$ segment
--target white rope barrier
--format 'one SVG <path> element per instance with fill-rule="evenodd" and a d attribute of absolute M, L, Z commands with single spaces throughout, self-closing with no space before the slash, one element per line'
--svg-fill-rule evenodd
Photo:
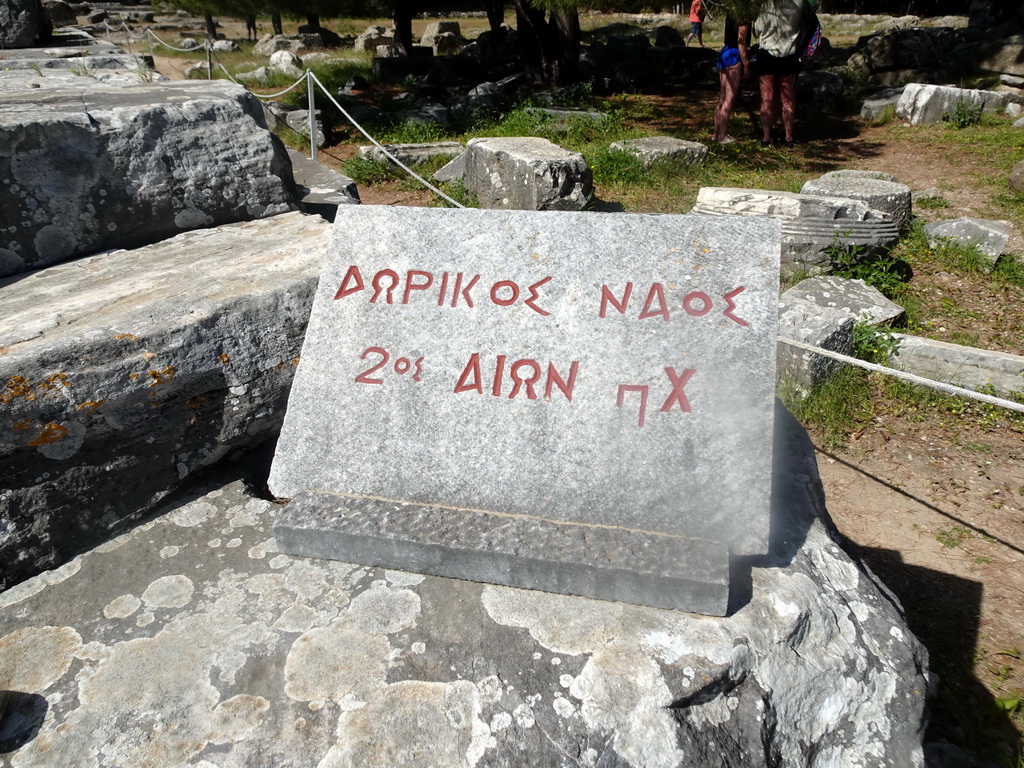
<path fill-rule="evenodd" d="M 278 93 L 269 95 L 257 94 L 252 94 L 263 100 L 273 100 L 293 90 L 301 84 L 307 79 L 307 75 L 304 73 L 296 82 L 289 86 L 284 90 Z"/>
<path fill-rule="evenodd" d="M 863 368 L 870 371 L 886 374 L 905 381 L 930 388 L 947 394 L 970 398 L 992 405 L 1024 413 L 1024 404 L 973 391 L 968 389 L 914 375 L 907 372 L 889 368 L 835 352 L 790 339 L 779 337 L 778 341 L 784 344 Z"/>
<path fill-rule="evenodd" d="M 311 71 L 307 70 L 308 76 L 317 84 L 327 97 L 349 122 L 356 128 L 375 146 L 382 151 L 384 155 L 429 189 L 456 207 L 461 208 L 465 207 L 430 183 L 399 160 L 374 138 L 349 114 Z"/>
<path fill-rule="evenodd" d="M 173 46 L 163 41 L 154 33 L 150 30 L 147 29 L 147 34 L 160 45 L 175 51 L 182 52 L 188 52 L 190 53 L 204 50 L 205 46 L 201 45 L 193 48 L 181 48 Z"/>

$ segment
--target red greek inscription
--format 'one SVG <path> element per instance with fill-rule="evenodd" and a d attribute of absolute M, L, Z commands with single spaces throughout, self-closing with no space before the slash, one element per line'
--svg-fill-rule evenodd
<path fill-rule="evenodd" d="M 355 378 L 356 383 L 375 384 L 384 384 L 383 379 L 370 378 L 370 374 L 374 373 L 387 364 L 390 356 L 386 350 L 378 347 L 368 347 L 361 356 L 361 359 L 366 360 L 367 356 L 373 354 L 380 355 L 382 358 L 380 362 L 359 374 Z"/>
<path fill-rule="evenodd" d="M 734 297 L 745 290 L 745 286 L 740 286 L 732 291 L 723 295 L 723 297 L 726 301 L 728 306 L 723 312 L 724 315 L 738 324 L 744 327 L 749 326 L 749 323 L 733 314 L 733 310 L 737 308 L 733 300 Z"/>
<path fill-rule="evenodd" d="M 539 307 L 536 302 L 539 297 L 538 289 L 542 286 L 551 281 L 552 277 L 549 276 L 529 286 L 529 297 L 524 301 L 525 305 L 542 316 L 549 316 L 551 313 Z"/>
<path fill-rule="evenodd" d="M 684 390 L 685 386 L 695 372 L 695 369 L 684 369 L 681 373 L 677 373 L 672 367 L 665 367 L 664 371 L 669 378 L 673 388 L 670 394 L 661 407 L 661 412 L 666 412 L 670 411 L 674 404 L 678 403 L 681 411 L 688 413 L 692 412 L 690 404 L 685 394 Z"/>
<path fill-rule="evenodd" d="M 493 284 L 490 293 L 490 298 L 493 303 L 502 306 L 509 306 L 513 304 L 518 300 L 520 293 L 519 287 L 514 281 L 504 280 Z M 498 292 L 503 288 L 507 288 L 511 290 L 511 297 L 507 299 L 502 299 L 498 298 Z"/>
<path fill-rule="evenodd" d="M 481 395 L 483 391 L 481 381 L 480 358 L 479 353 L 473 353 L 462 372 L 454 389 L 454 393 L 459 393 L 469 391 L 474 391 Z"/>
<path fill-rule="evenodd" d="M 633 287 L 633 282 L 627 282 L 621 301 L 617 301 L 615 297 L 611 292 L 606 285 L 602 285 L 602 291 L 599 315 L 601 319 L 606 317 L 608 304 L 615 308 L 621 314 L 625 314 L 631 295 Z"/>
<path fill-rule="evenodd" d="M 403 304 L 408 304 L 411 292 L 415 290 L 427 290 L 433 283 L 433 275 L 428 272 L 415 270 L 411 270 L 407 272 L 405 288 L 402 301 Z M 422 282 L 418 283 L 414 281 L 415 275 L 426 279 Z"/>
<path fill-rule="evenodd" d="M 371 303 L 376 303 L 380 296 L 381 292 L 385 290 L 382 285 L 383 278 L 387 277 L 391 279 L 391 284 L 386 290 L 386 295 L 385 299 L 387 304 L 393 304 L 393 293 L 399 282 L 399 277 L 395 271 L 389 269 L 387 270 L 382 270 L 376 273 L 373 279 L 372 284 L 374 292 L 370 300 Z"/>
<path fill-rule="evenodd" d="M 645 419 L 649 387 L 646 385 L 619 385 L 618 389 L 616 406 L 621 408 L 624 404 L 625 396 L 627 392 L 638 392 L 640 395 L 640 406 L 638 422 L 638 427 L 643 427 L 645 423 Z"/>
<path fill-rule="evenodd" d="M 506 359 L 506 355 L 498 355 L 496 360 L 495 371 L 492 386 L 492 395 L 498 397 L 501 395 L 502 383 L 504 372 L 504 368 Z"/>
<path fill-rule="evenodd" d="M 667 322 L 671 318 L 666 304 L 663 285 L 659 283 L 653 283 L 651 287 L 643 309 L 639 316 L 639 319 L 646 319 L 650 317 L 661 316 L 663 320 Z M 653 308 L 656 300 L 658 304 L 658 309 Z"/>
<path fill-rule="evenodd" d="M 515 362 L 510 369 L 510 376 L 513 381 L 513 387 L 508 399 L 514 399 L 525 385 L 527 398 L 533 400 L 538 398 L 533 386 L 541 377 L 541 369 L 539 365 L 535 360 L 529 359 L 523 359 Z M 519 374 L 519 370 L 525 367 L 532 369 L 533 373 L 529 378 L 525 378 Z"/>
<path fill-rule="evenodd" d="M 570 368 L 568 383 L 560 376 L 555 368 L 553 363 L 548 362 L 547 379 L 545 389 L 545 399 L 550 401 L 552 396 L 554 386 L 557 386 L 567 400 L 571 402 L 574 388 L 579 367 L 578 361 L 572 361 Z"/>
<path fill-rule="evenodd" d="M 359 270 L 357 266 L 351 265 L 348 269 L 334 298 L 336 300 L 344 297 L 364 289 L 364 284 Z"/>
<path fill-rule="evenodd" d="M 709 295 L 703 292 L 696 291 L 688 294 L 683 298 L 683 307 L 687 314 L 694 316 L 703 316 L 712 310 L 712 301 Z M 696 299 L 700 301 L 702 305 L 700 309 L 694 309 L 693 304 Z"/>
<path fill-rule="evenodd" d="M 451 305 L 453 308 L 457 306 L 460 294 L 470 308 L 474 307 L 474 303 L 470 293 L 480 278 L 480 275 L 474 275 L 466 286 L 462 287 L 463 273 L 457 273 L 455 285 L 453 291 L 452 301 Z"/>
<path fill-rule="evenodd" d="M 444 304 L 448 286 L 449 276 L 449 272 L 445 272 L 442 274 L 442 278 L 438 300 L 438 306 L 443 306 Z"/>

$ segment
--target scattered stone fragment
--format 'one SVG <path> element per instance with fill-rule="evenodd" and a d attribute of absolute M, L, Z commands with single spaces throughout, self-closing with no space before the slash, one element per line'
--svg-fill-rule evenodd
<path fill-rule="evenodd" d="M 849 198 L 863 201 L 871 208 L 889 213 L 900 230 L 904 229 L 909 221 L 912 209 L 911 188 L 897 182 L 862 176 L 832 174 L 807 181 L 800 190 L 802 194 L 822 196 L 832 198 Z"/>
<path fill-rule="evenodd" d="M 924 228 L 931 244 L 939 243 L 944 238 L 965 246 L 975 246 L 981 255 L 986 258 L 990 265 L 994 265 L 1003 251 L 1012 231 L 1008 222 L 987 220 L 968 217 L 963 217 L 952 220 L 929 222 Z"/>
<path fill-rule="evenodd" d="M 956 119 L 957 109 L 979 114 L 983 111 L 994 112 L 1003 108 L 1009 99 L 1008 94 L 992 91 L 973 89 L 964 89 L 946 86 L 917 83 L 912 83 L 906 86 L 896 108 L 896 117 L 907 121 L 912 125 L 940 124 L 943 120 Z"/>
<path fill-rule="evenodd" d="M 1024 357 L 1007 353 L 963 346 L 932 339 L 902 334 L 893 334 L 900 341 L 898 355 L 891 360 L 894 367 L 927 378 L 982 392 L 992 392 L 1003 397 L 1024 393 Z"/>
<path fill-rule="evenodd" d="M 832 275 L 812 277 L 802 281 L 785 292 L 782 297 L 802 299 L 818 306 L 838 309 L 844 312 L 857 322 L 865 322 L 877 325 L 890 325 L 904 313 L 904 308 L 890 301 L 879 291 L 862 280 L 853 280 Z"/>
<path fill-rule="evenodd" d="M 624 140 L 611 143 L 610 148 L 631 153 L 640 159 L 645 167 L 649 167 L 658 162 L 666 160 L 674 161 L 687 165 L 698 165 L 705 159 L 708 152 L 708 147 L 702 143 L 683 140 L 665 136 Z"/>

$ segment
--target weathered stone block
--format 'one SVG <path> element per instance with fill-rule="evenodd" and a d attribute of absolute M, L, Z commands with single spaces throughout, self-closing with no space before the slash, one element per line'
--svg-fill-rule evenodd
<path fill-rule="evenodd" d="M 777 379 L 782 386 L 790 387 L 802 395 L 809 393 L 813 388 L 844 364 L 834 359 L 786 344 L 785 339 L 791 339 L 809 345 L 848 355 L 851 351 L 854 320 L 849 313 L 839 309 L 820 305 L 787 292 L 780 299 L 779 322 L 779 341 L 777 351 Z"/>
<path fill-rule="evenodd" d="M 981 112 L 981 111 L 996 112 L 1004 107 L 1008 99 L 1008 94 L 991 91 L 917 83 L 910 83 L 905 88 L 896 108 L 896 116 L 900 119 L 908 121 L 911 125 L 939 124 L 946 117 L 954 116 L 958 108 Z"/>
<path fill-rule="evenodd" d="M 993 391 L 1002 397 L 1024 393 L 1024 357 L 1013 354 L 970 347 L 903 334 L 895 334 L 900 341 L 898 355 L 892 359 L 892 365 L 897 368 L 927 378 L 982 392 Z"/>
<path fill-rule="evenodd" d="M 464 146 L 458 142 L 429 142 L 427 143 L 388 144 L 382 146 L 393 156 L 405 164 L 417 164 L 426 162 L 435 157 L 454 156 L 461 154 L 464 150 Z M 359 157 L 380 161 L 388 158 L 376 145 L 359 146 Z"/>
<path fill-rule="evenodd" d="M 797 298 L 810 302 L 818 306 L 839 309 L 855 320 L 875 324 L 890 324 L 904 313 L 904 308 L 887 299 L 881 292 L 861 280 L 851 280 L 836 276 L 817 276 L 802 281 L 786 291 L 783 295 L 784 299 Z"/>
<path fill-rule="evenodd" d="M 777 191 L 712 187 L 699 189 L 693 212 L 715 215 L 771 216 L 782 219 L 782 273 L 786 275 L 803 272 L 817 273 L 830 271 L 833 265 L 826 249 L 835 243 L 857 245 L 868 253 L 890 246 L 898 240 L 899 230 L 891 215 L 871 208 L 864 202 L 847 198 L 834 198 Z"/>
<path fill-rule="evenodd" d="M 523 137 L 519 138 L 475 138 L 467 143 L 464 162 L 466 188 L 473 193 L 482 208 L 533 210 L 583 210 L 593 194 L 592 173 L 582 154 L 564 149 L 543 138 Z"/>
<path fill-rule="evenodd" d="M 707 146 L 698 142 L 687 141 L 670 137 L 661 136 L 632 139 L 614 142 L 609 147 L 636 155 L 647 168 L 660 161 L 667 160 L 678 162 L 687 165 L 698 165 L 706 158 L 708 151 Z"/>
<path fill-rule="evenodd" d="M 296 209 L 296 197 L 284 146 L 266 129 L 259 100 L 239 85 L 220 81 L 116 85 L 90 84 L 10 94 L 0 101 L 0 178 L 7 179 L 10 204 L 0 207 L 0 229 L 6 233 L 0 247 L 0 276 L 15 274 L 105 249 L 131 247 L 154 242 L 186 230 L 263 217 Z"/>
<path fill-rule="evenodd" d="M 726 607 L 727 551 L 763 552 L 767 522 L 766 497 L 775 347 L 779 223 L 766 219 L 354 207 L 338 217 L 270 481 L 272 492 L 283 498 L 313 494 L 302 506 L 312 516 L 326 515 L 360 543 L 334 556 L 426 569 L 432 573 L 616 599 L 646 595 L 649 604 L 720 614 Z M 354 497 L 385 499 L 416 507 L 362 509 Z M 721 555 L 714 563 L 686 554 L 696 540 Z M 417 537 L 415 521 L 439 516 L 447 520 L 448 532 L 427 524 Z M 595 528 L 629 530 L 640 538 L 618 539 Z M 509 535 L 511 518 L 524 521 L 522 535 Z M 362 518 L 394 514 L 393 526 Z M 305 542 L 327 537 L 306 526 Z M 289 513 L 289 528 L 301 527 L 298 513 Z M 337 505 L 319 496 L 343 494 Z M 658 563 L 640 557 L 645 548 Z"/>
<path fill-rule="evenodd" d="M 149 247 L 89 257 L 0 283 L 0 463 L 4 467 L 0 506 L 0 581 L 8 585 L 56 564 L 123 529 L 194 472 L 235 451 L 274 435 L 279 427 L 329 229 L 323 218 L 293 214 L 187 233 Z"/>
<path fill-rule="evenodd" d="M 859 177 L 847 175 L 827 175 L 820 178 L 807 181 L 801 189 L 801 194 L 805 194 L 836 198 L 846 198 L 864 201 L 870 208 L 889 213 L 901 231 L 907 226 L 912 212 L 912 200 L 910 187 L 896 182 L 879 178 Z"/>
<path fill-rule="evenodd" d="M 978 219 L 969 217 L 963 217 L 952 220 L 929 222 L 924 228 L 931 244 L 935 244 L 944 239 L 966 246 L 975 246 L 990 266 L 995 264 L 1009 240 L 1012 231 L 1008 222 Z"/>

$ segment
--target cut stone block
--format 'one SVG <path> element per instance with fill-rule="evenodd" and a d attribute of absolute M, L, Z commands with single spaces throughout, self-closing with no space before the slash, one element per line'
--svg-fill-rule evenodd
<path fill-rule="evenodd" d="M 459 155 L 466 149 L 460 142 L 430 142 L 426 143 L 389 144 L 382 145 L 389 153 L 405 164 L 417 164 L 426 162 L 436 157 L 455 156 Z M 359 146 L 359 154 L 361 158 L 379 161 L 388 159 L 386 155 L 376 145 Z"/>
<path fill-rule="evenodd" d="M 943 239 L 948 239 L 961 245 L 976 246 L 978 250 L 993 266 L 1002 253 L 1012 232 L 1008 222 L 963 217 L 952 220 L 929 222 L 924 228 L 930 243 L 934 245 Z"/>
<path fill-rule="evenodd" d="M 296 209 L 295 191 L 285 148 L 267 129 L 258 99 L 242 87 L 225 81 L 106 85 L 82 79 L 82 85 L 8 94 L 0 102 L 0 178 L 9 180 L 10 204 L 0 206 L 0 228 L 8 233 L 0 247 L 0 276 L 16 274 L 105 249 L 131 247 L 154 242 L 187 230 L 273 215 Z"/>
<path fill-rule="evenodd" d="M 1009 186 L 1015 191 L 1019 193 L 1024 193 L 1024 159 L 1014 165 L 1009 175 L 1008 180 Z"/>
<path fill-rule="evenodd" d="M 892 174 L 881 171 L 854 169 L 840 169 L 827 172 L 819 178 L 826 179 L 826 178 L 857 179 L 871 179 L 892 182 L 896 182 L 896 177 Z"/>
<path fill-rule="evenodd" d="M 964 89 L 948 86 L 915 83 L 907 84 L 897 105 L 896 116 L 907 121 L 912 125 L 924 125 L 941 123 L 945 116 L 953 116 L 959 104 L 970 110 L 996 112 L 1004 107 L 1008 99 L 1008 94 L 998 92 L 974 89 Z"/>
<path fill-rule="evenodd" d="M 1024 393 L 1024 357 L 1007 353 L 963 346 L 931 339 L 901 334 L 895 334 L 900 341 L 898 355 L 892 359 L 893 367 L 927 378 L 982 392 L 993 392 L 1002 397 Z"/>
<path fill-rule="evenodd" d="M 88 257 L 0 283 L 0 463 L 4 467 L 0 511 L 0 581 L 8 585 L 63 562 L 76 553 L 125 529 L 192 473 L 241 448 L 253 446 L 278 431 L 330 227 L 322 218 L 293 213 L 252 222 L 190 232 L 140 249 Z"/>
<path fill-rule="evenodd" d="M 979 51 L 978 68 L 989 71 L 1024 77 L 1024 34 L 1018 34 L 999 40 L 991 40 L 983 42 Z"/>
<path fill-rule="evenodd" d="M 293 174 L 300 196 L 299 206 L 303 212 L 317 214 L 333 223 L 338 206 L 361 204 L 355 180 L 319 163 L 293 149 L 289 149 L 288 153 L 291 161 Z"/>
<path fill-rule="evenodd" d="M 577 211 L 585 208 L 593 194 L 592 173 L 582 154 L 564 149 L 543 138 L 522 137 L 518 138 L 475 138 L 466 143 L 464 184 L 476 197 L 480 207 L 490 209 L 547 210 Z"/>
<path fill-rule="evenodd" d="M 568 129 L 574 122 L 597 123 L 608 120 L 608 114 L 602 112 L 551 107 L 531 107 L 527 111 L 546 116 L 551 119 L 553 126 L 557 128 Z"/>
<path fill-rule="evenodd" d="M 724 558 L 715 563 L 683 557 L 680 571 L 663 564 L 664 579 L 646 562 L 631 570 L 629 553 L 646 538 L 649 551 L 685 553 L 702 540 L 710 552 L 754 553 L 765 548 L 776 332 L 779 222 L 767 218 L 683 216 L 598 216 L 587 213 L 413 209 L 359 206 L 338 217 L 269 483 L 274 495 L 291 500 L 306 492 L 346 497 L 330 507 L 344 538 L 361 538 L 335 557 L 388 557 L 387 567 L 412 566 L 472 580 L 517 579 L 503 530 L 523 523 L 523 557 L 551 566 L 539 577 L 531 566 L 522 572 L 542 586 L 605 599 L 645 593 L 650 604 L 718 613 L 725 611 Z M 392 542 L 376 522 L 360 520 L 359 498 L 396 501 L 421 508 L 395 512 L 402 542 Z M 422 530 L 404 520 L 437 514 L 440 506 L 459 543 L 432 525 Z M 571 558 L 561 547 L 565 536 L 580 543 Z M 628 543 L 596 529 L 634 532 Z M 310 508 L 327 508 L 318 496 Z M 618 559 L 606 554 L 622 544 Z"/>
<path fill-rule="evenodd" d="M 777 379 L 781 385 L 794 388 L 798 393 L 806 395 L 817 385 L 840 368 L 844 364 L 829 357 L 787 345 L 784 340 L 789 339 L 843 354 L 849 355 L 851 351 L 854 320 L 848 312 L 827 306 L 822 306 L 787 292 L 780 297 L 779 332 L 779 341 L 777 349 Z"/>
<path fill-rule="evenodd" d="M 801 189 L 801 193 L 832 198 L 849 198 L 863 201 L 871 208 L 889 213 L 900 230 L 906 227 L 910 219 L 912 208 L 911 190 L 908 186 L 891 181 L 875 178 L 859 177 L 847 175 L 830 175 L 807 181 Z"/>
<path fill-rule="evenodd" d="M 699 190 L 693 212 L 714 215 L 770 216 L 782 220 L 782 244 L 781 259 L 783 276 L 803 272 L 812 274 L 831 271 L 833 265 L 825 249 L 838 242 L 862 247 L 866 253 L 879 251 L 895 243 L 899 236 L 898 226 L 890 214 L 872 208 L 862 201 L 845 198 L 834 198 L 777 191 L 715 187 L 706 187 Z"/>
<path fill-rule="evenodd" d="M 904 89 L 902 87 L 898 88 L 883 89 L 864 100 L 860 113 L 861 119 L 872 122 L 881 120 L 895 115 L 896 109 Z"/>
<path fill-rule="evenodd" d="M 646 168 L 659 161 L 670 160 L 688 165 L 698 165 L 705 159 L 708 152 L 707 146 L 701 143 L 662 136 L 632 139 L 614 142 L 609 147 L 636 155 Z"/>
<path fill-rule="evenodd" d="M 892 302 L 876 289 L 866 284 L 864 280 L 853 280 L 835 276 L 817 276 L 802 281 L 782 294 L 784 298 L 797 298 L 805 300 L 822 307 L 836 308 L 846 313 L 856 321 L 862 321 L 877 325 L 890 324 L 904 313 L 904 308 Z"/>

